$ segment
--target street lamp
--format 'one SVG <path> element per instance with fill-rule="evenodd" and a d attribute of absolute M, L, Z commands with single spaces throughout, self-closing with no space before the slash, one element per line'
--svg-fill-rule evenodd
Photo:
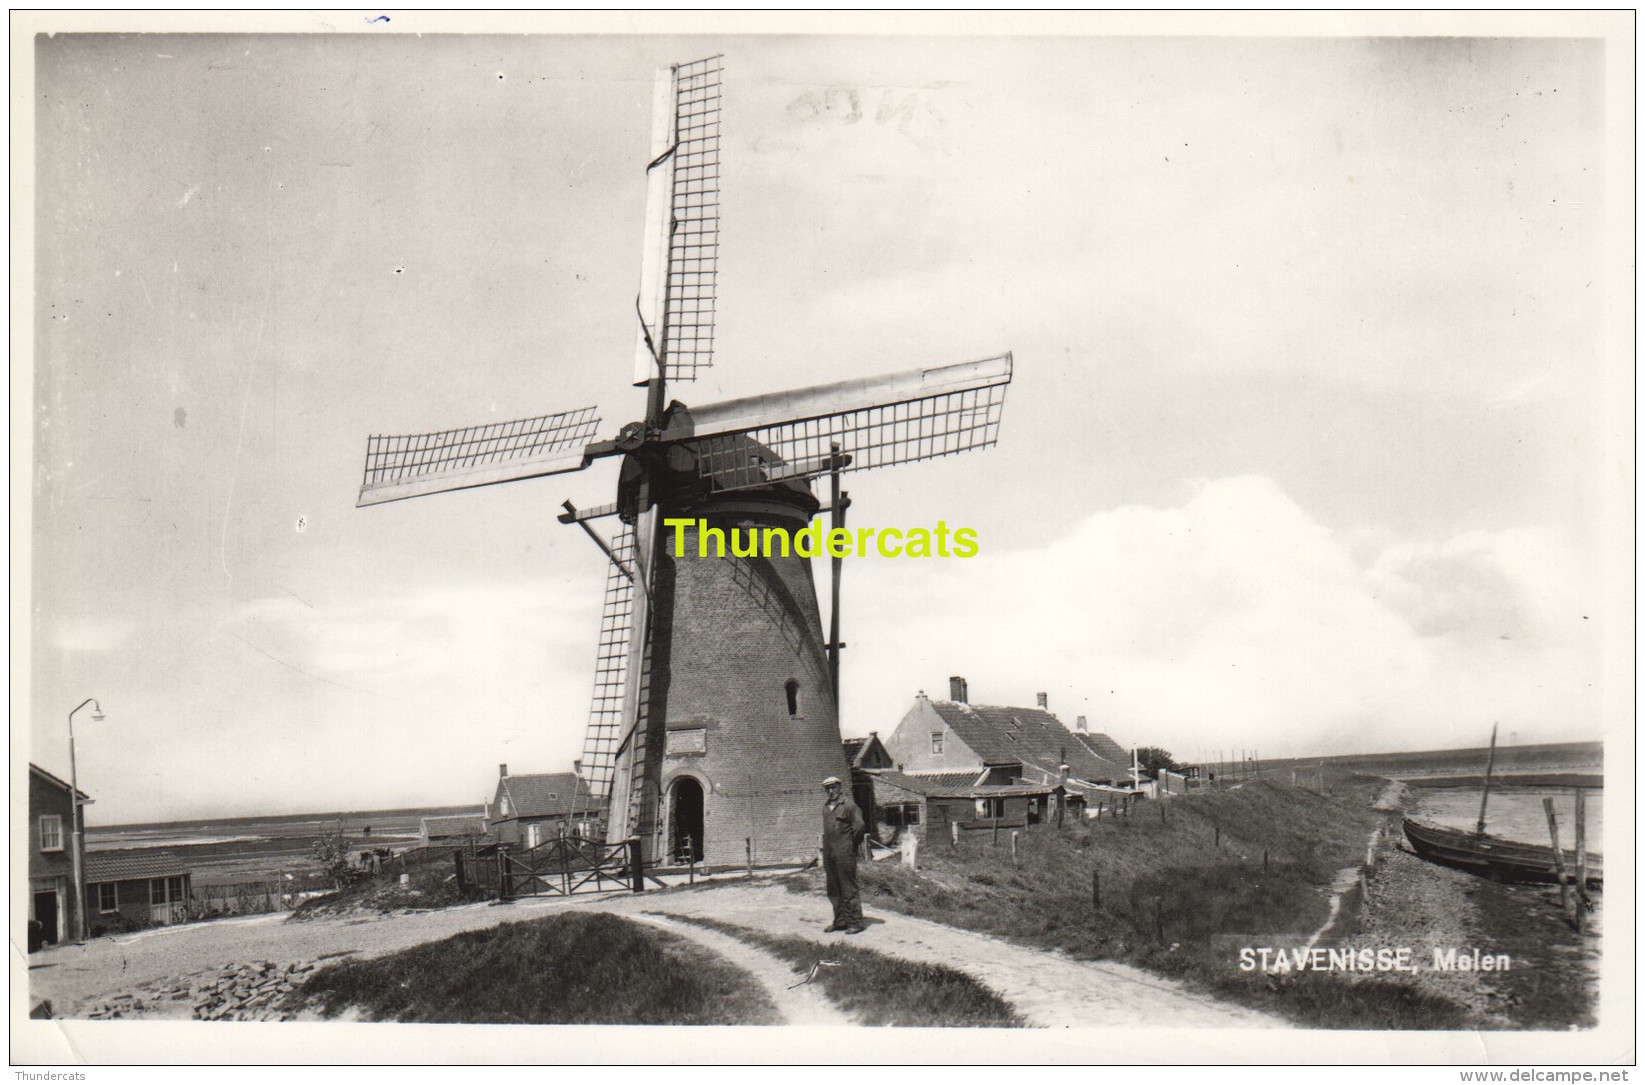
<path fill-rule="evenodd" d="M 87 935 L 82 824 L 83 820 L 81 794 L 77 784 L 77 773 L 73 727 L 74 716 L 88 705 L 92 705 L 94 709 L 92 720 L 101 722 L 105 718 L 95 698 L 88 698 L 69 713 L 68 722 L 70 743 L 72 824 L 71 856 L 75 909 L 74 935 L 76 941 L 83 941 Z"/>

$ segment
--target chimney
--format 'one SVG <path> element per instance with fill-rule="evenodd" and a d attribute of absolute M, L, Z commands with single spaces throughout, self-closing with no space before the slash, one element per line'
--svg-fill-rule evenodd
<path fill-rule="evenodd" d="M 1045 691 L 1036 693 L 1037 707 L 1041 710 L 1046 710 L 1048 707 L 1048 695 Z"/>
<path fill-rule="evenodd" d="M 499 763 L 499 776 L 505 779 L 508 775 L 508 767 L 506 763 Z"/>
<path fill-rule="evenodd" d="M 1088 729 L 1087 718 L 1083 715 L 1077 716 L 1076 730 L 1081 733 L 1087 733 Z"/>
<path fill-rule="evenodd" d="M 573 774 L 579 777 L 583 775 L 582 767 L 583 763 L 581 759 L 574 759 L 573 764 Z"/>
<path fill-rule="evenodd" d="M 950 681 L 950 700 L 959 703 L 968 703 L 968 689 L 966 680 L 960 676 L 951 676 Z"/>

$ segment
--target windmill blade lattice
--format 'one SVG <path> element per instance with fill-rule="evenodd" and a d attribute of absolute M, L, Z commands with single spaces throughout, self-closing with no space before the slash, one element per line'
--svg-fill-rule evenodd
<path fill-rule="evenodd" d="M 673 154 L 665 313 L 663 336 L 666 381 L 694 381 L 699 370 L 712 366 L 718 277 L 720 210 L 720 145 L 722 56 L 715 56 L 676 67 L 675 144 Z"/>
<path fill-rule="evenodd" d="M 731 431 L 692 441 L 699 474 L 720 490 L 754 486 L 771 481 L 820 475 L 829 471 L 833 446 L 850 458 L 841 471 L 857 471 L 937 458 L 996 445 L 1006 391 L 1012 373 L 1008 356 L 988 363 L 967 363 L 952 370 L 987 368 L 981 376 L 949 391 L 932 392 L 932 371 L 886 379 L 881 394 L 900 384 L 909 385 L 908 395 L 824 415 Z M 750 440 L 770 451 L 773 457 L 765 462 L 748 454 Z"/>
<path fill-rule="evenodd" d="M 369 437 L 363 478 L 358 505 L 363 506 L 410 497 L 581 469 L 585 464 L 584 451 L 601 421 L 594 406 L 555 414 L 420 434 Z"/>
<path fill-rule="evenodd" d="M 634 616 L 634 583 L 616 563 L 610 563 L 605 588 L 600 627 L 592 698 L 583 756 L 583 775 L 594 797 L 604 799 L 610 795 L 617 751 L 625 728 L 625 694 L 628 661 Z M 612 553 L 632 572 L 635 568 L 636 544 L 633 530 L 625 525 L 612 542 Z"/>

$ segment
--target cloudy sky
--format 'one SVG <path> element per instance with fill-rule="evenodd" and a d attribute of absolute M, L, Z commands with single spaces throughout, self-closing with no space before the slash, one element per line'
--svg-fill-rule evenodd
<path fill-rule="evenodd" d="M 604 558 L 556 509 L 611 500 L 614 468 L 355 509 L 366 435 L 443 428 L 599 404 L 607 436 L 644 409 L 629 383 L 654 69 L 725 52 L 724 249 L 717 368 L 675 394 L 689 403 L 1013 351 L 1017 368 L 996 450 L 850 477 L 854 525 L 974 527 L 983 553 L 970 561 L 851 560 L 845 571 L 844 732 L 890 731 L 916 694 L 963 673 L 977 701 L 1028 705 L 1042 689 L 1062 716 L 1188 757 L 1241 746 L 1274 755 L 1479 745 L 1495 721 L 1520 742 L 1599 738 L 1630 725 L 1631 312 L 1609 304 L 1627 283 L 1628 104 L 1606 99 L 1623 57 L 1598 38 L 409 36 L 381 29 L 343 35 L 61 35 L 36 41 L 33 386 L 17 398 L 34 438 L 30 547 L 32 760 L 66 773 L 65 713 L 95 695 L 109 718 L 75 721 L 92 822 L 479 801 L 503 760 L 517 771 L 563 770 L 582 749 Z"/>

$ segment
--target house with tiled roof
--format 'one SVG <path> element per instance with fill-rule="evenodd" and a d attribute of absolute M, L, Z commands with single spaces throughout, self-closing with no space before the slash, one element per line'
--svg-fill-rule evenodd
<path fill-rule="evenodd" d="M 187 919 L 193 874 L 182 859 L 168 849 L 141 848 L 92 851 L 86 855 L 87 905 L 92 935 L 182 922 Z"/>
<path fill-rule="evenodd" d="M 32 762 L 29 766 L 29 822 L 28 873 L 30 881 L 29 914 L 29 951 L 69 940 L 76 930 L 72 851 L 75 791 L 68 782 Z M 92 800 L 83 792 L 78 792 L 82 806 Z"/>
<path fill-rule="evenodd" d="M 971 704 L 965 678 L 950 679 L 950 700 L 932 700 L 922 692 L 885 744 L 899 772 L 914 781 L 946 778 L 943 786 L 962 787 L 962 792 L 939 795 L 927 790 L 923 817 L 931 817 L 933 797 L 945 800 L 938 805 L 950 809 L 954 798 L 969 798 L 979 821 L 1008 820 L 1028 826 L 1047 816 L 1059 800 L 1080 811 L 1127 802 L 1134 796 L 1125 763 L 1099 753 L 1049 711 L 1045 695 L 1040 693 L 1036 708 Z M 876 774 L 876 794 L 889 804 L 892 790 L 905 785 L 900 781 L 877 782 L 885 774 Z M 1101 736 L 1112 751 L 1120 748 L 1109 738 Z M 987 789 L 1010 787 L 1021 794 Z"/>
<path fill-rule="evenodd" d="M 576 773 L 554 773 L 509 775 L 507 763 L 499 765 L 499 779 L 491 809 L 489 829 L 498 841 L 517 847 L 534 847 L 560 835 L 576 835 L 591 839 L 599 836 L 602 804 L 593 795 L 586 780 Z"/>

